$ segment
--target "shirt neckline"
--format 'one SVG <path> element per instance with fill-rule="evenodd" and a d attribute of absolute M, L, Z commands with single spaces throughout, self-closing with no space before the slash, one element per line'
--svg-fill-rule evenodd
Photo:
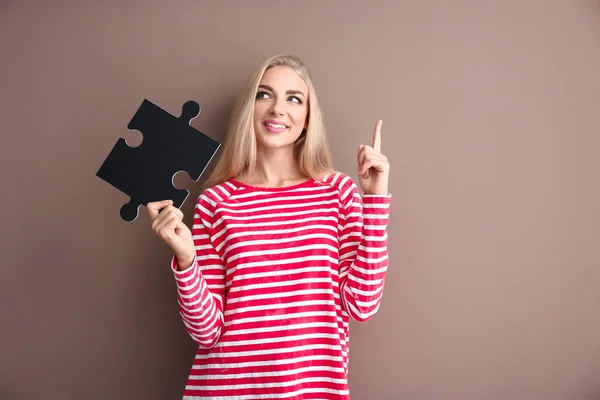
<path fill-rule="evenodd" d="M 273 192 L 290 190 L 303 187 L 309 186 L 315 183 L 317 181 L 314 179 L 310 179 L 300 183 L 292 185 L 280 187 L 263 187 L 250 185 L 237 180 L 232 178 L 230 182 L 239 187 L 243 187 L 250 190 L 259 191 L 264 191 Z"/>

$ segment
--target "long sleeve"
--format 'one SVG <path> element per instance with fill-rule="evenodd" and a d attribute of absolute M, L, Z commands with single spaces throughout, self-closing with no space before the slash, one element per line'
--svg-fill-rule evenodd
<path fill-rule="evenodd" d="M 379 308 L 383 293 L 385 278 L 388 266 L 387 235 L 387 227 L 391 198 L 391 194 L 381 195 L 364 194 L 362 199 L 355 184 L 351 180 L 342 196 L 342 209 L 339 229 L 340 289 L 342 305 L 351 317 L 357 321 L 364 322 L 373 316 Z"/>
<path fill-rule="evenodd" d="M 176 281 L 179 312 L 188 332 L 194 341 L 201 347 L 208 348 L 214 347 L 220 338 L 223 330 L 223 317 L 226 267 L 212 242 L 209 228 L 213 219 L 214 202 L 203 193 L 198 199 L 194 212 L 192 232 L 196 251 L 196 255 L 191 267 L 184 271 L 178 271 L 176 255 L 172 258 L 171 267 Z"/>

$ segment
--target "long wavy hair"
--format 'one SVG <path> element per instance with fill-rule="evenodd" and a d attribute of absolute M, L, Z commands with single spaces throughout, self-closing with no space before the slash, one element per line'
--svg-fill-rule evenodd
<path fill-rule="evenodd" d="M 222 146 L 222 152 L 214 169 L 205 182 L 202 188 L 208 188 L 228 180 L 253 171 L 256 165 L 257 157 L 257 146 L 254 127 L 255 100 L 260 82 L 267 69 L 278 66 L 286 66 L 291 68 L 306 82 L 308 89 L 308 102 L 307 127 L 294 144 L 294 153 L 302 173 L 312 179 L 320 179 L 325 175 L 333 172 L 322 113 L 309 71 L 301 59 L 294 55 L 276 55 L 263 61 L 251 75 L 245 88 L 239 96 L 232 111 L 228 128 Z"/>

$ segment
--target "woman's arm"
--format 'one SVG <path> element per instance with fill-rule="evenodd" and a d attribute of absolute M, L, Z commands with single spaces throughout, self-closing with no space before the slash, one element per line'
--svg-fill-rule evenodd
<path fill-rule="evenodd" d="M 388 263 L 387 238 L 387 227 L 391 198 L 391 194 L 381 195 L 364 194 L 362 200 L 355 184 L 351 183 L 344 202 L 341 216 L 339 236 L 340 279 L 340 292 L 343 307 L 353 319 L 363 322 L 371 318 L 378 310 L 381 302 Z"/>
<path fill-rule="evenodd" d="M 196 252 L 192 260 L 181 260 L 182 266 L 176 256 L 173 256 L 171 266 L 176 282 L 179 308 L 179 312 L 188 332 L 194 341 L 201 347 L 208 348 L 214 347 L 221 336 L 224 322 L 223 317 L 225 285 L 225 276 L 226 272 L 224 263 L 212 244 L 208 226 L 213 214 L 210 208 L 213 203 L 202 194 L 197 202 L 193 219 L 192 233 Z M 186 264 L 191 265 L 186 269 Z"/>

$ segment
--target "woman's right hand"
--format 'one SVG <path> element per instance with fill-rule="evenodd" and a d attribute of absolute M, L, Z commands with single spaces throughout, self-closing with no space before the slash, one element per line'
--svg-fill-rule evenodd
<path fill-rule="evenodd" d="M 152 224 L 152 228 L 159 237 L 170 247 L 177 257 L 180 269 L 184 269 L 190 267 L 195 255 L 195 248 L 191 231 L 183 221 L 183 213 L 178 208 L 174 207 L 172 200 L 162 200 L 164 201 L 148 202 L 146 206 Z"/>

